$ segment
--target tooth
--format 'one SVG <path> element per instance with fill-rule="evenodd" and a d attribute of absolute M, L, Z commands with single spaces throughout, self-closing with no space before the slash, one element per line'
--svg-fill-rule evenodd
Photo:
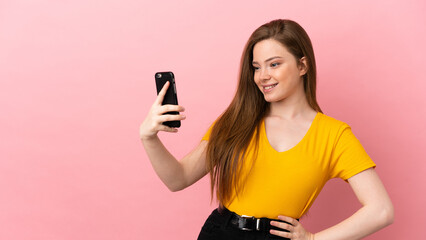
<path fill-rule="evenodd" d="M 265 90 L 267 90 L 272 88 L 276 86 L 276 84 L 273 85 L 265 87 Z"/>

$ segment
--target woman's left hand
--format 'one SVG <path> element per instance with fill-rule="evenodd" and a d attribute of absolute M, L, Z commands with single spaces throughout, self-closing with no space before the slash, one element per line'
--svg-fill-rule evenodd
<path fill-rule="evenodd" d="M 271 234 L 287 238 L 294 240 L 314 240 L 314 234 L 311 233 L 305 230 L 300 222 L 293 218 L 285 216 L 278 216 L 278 220 L 279 219 L 288 223 L 275 221 L 271 221 L 270 224 L 275 227 L 287 230 L 289 232 L 274 230 L 270 230 Z"/>

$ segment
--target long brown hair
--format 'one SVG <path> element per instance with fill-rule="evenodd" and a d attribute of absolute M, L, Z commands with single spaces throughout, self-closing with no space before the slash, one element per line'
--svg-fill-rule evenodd
<path fill-rule="evenodd" d="M 207 148 L 207 168 L 210 173 L 212 198 L 215 188 L 217 198 L 222 205 L 231 199 L 232 188 L 237 194 L 242 187 L 241 174 L 242 164 L 247 148 L 254 136 L 255 142 L 255 157 L 258 149 L 260 123 L 269 108 L 269 103 L 265 101 L 263 95 L 254 82 L 254 70 L 252 65 L 253 57 L 253 49 L 256 43 L 268 39 L 272 39 L 276 40 L 285 46 L 290 53 L 297 59 L 306 57 L 308 70 L 306 74 L 303 76 L 304 88 L 308 103 L 316 111 L 322 112 L 316 100 L 316 66 L 314 54 L 311 42 L 306 32 L 300 25 L 293 21 L 278 19 L 262 25 L 253 32 L 245 46 L 241 60 L 238 87 L 235 95 L 229 106 L 217 120 L 212 128 Z"/>

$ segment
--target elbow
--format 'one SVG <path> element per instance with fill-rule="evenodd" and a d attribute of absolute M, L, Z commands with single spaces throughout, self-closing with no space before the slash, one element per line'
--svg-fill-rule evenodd
<path fill-rule="evenodd" d="M 387 214 L 386 223 L 387 225 L 385 226 L 390 225 L 394 222 L 394 209 L 391 203 L 390 210 L 388 210 Z"/>
<path fill-rule="evenodd" d="M 184 188 L 177 187 L 173 186 L 167 186 L 170 191 L 173 192 L 177 192 L 183 190 Z"/>
<path fill-rule="evenodd" d="M 183 183 L 175 182 L 172 184 L 166 184 L 167 188 L 172 192 L 177 192 L 182 190 L 186 188 L 186 185 Z"/>
<path fill-rule="evenodd" d="M 385 227 L 392 224 L 394 221 L 394 209 L 392 203 L 389 203 L 383 206 L 382 207 L 379 217 L 380 215 L 380 223 L 381 227 Z"/>

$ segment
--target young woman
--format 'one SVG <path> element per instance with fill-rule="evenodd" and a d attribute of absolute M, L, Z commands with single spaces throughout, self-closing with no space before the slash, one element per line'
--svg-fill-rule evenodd
<path fill-rule="evenodd" d="M 228 108 L 213 124 L 195 149 L 178 162 L 167 150 L 157 136 L 158 131 L 174 132 L 178 130 L 162 125 L 162 121 L 185 120 L 185 115 L 162 115 L 171 111 L 184 112 L 183 106 L 160 105 L 169 83 L 166 83 L 140 127 L 140 136 L 154 170 L 171 191 L 183 190 L 210 172 L 212 194 L 216 194 L 219 204 L 206 221 L 197 239 L 299 239 L 307 240 L 360 239 L 392 223 L 393 219 L 393 207 L 386 191 L 374 169 L 375 165 L 356 138 L 348 124 L 323 114 L 316 100 L 316 65 L 311 41 L 302 27 L 292 20 L 274 20 L 257 28 L 249 38 L 242 56 L 238 88 L 235 96 Z M 348 182 L 362 205 L 353 215 L 333 227 L 314 233 L 307 231 L 298 220 L 306 213 L 327 181 L 337 177 Z"/>

